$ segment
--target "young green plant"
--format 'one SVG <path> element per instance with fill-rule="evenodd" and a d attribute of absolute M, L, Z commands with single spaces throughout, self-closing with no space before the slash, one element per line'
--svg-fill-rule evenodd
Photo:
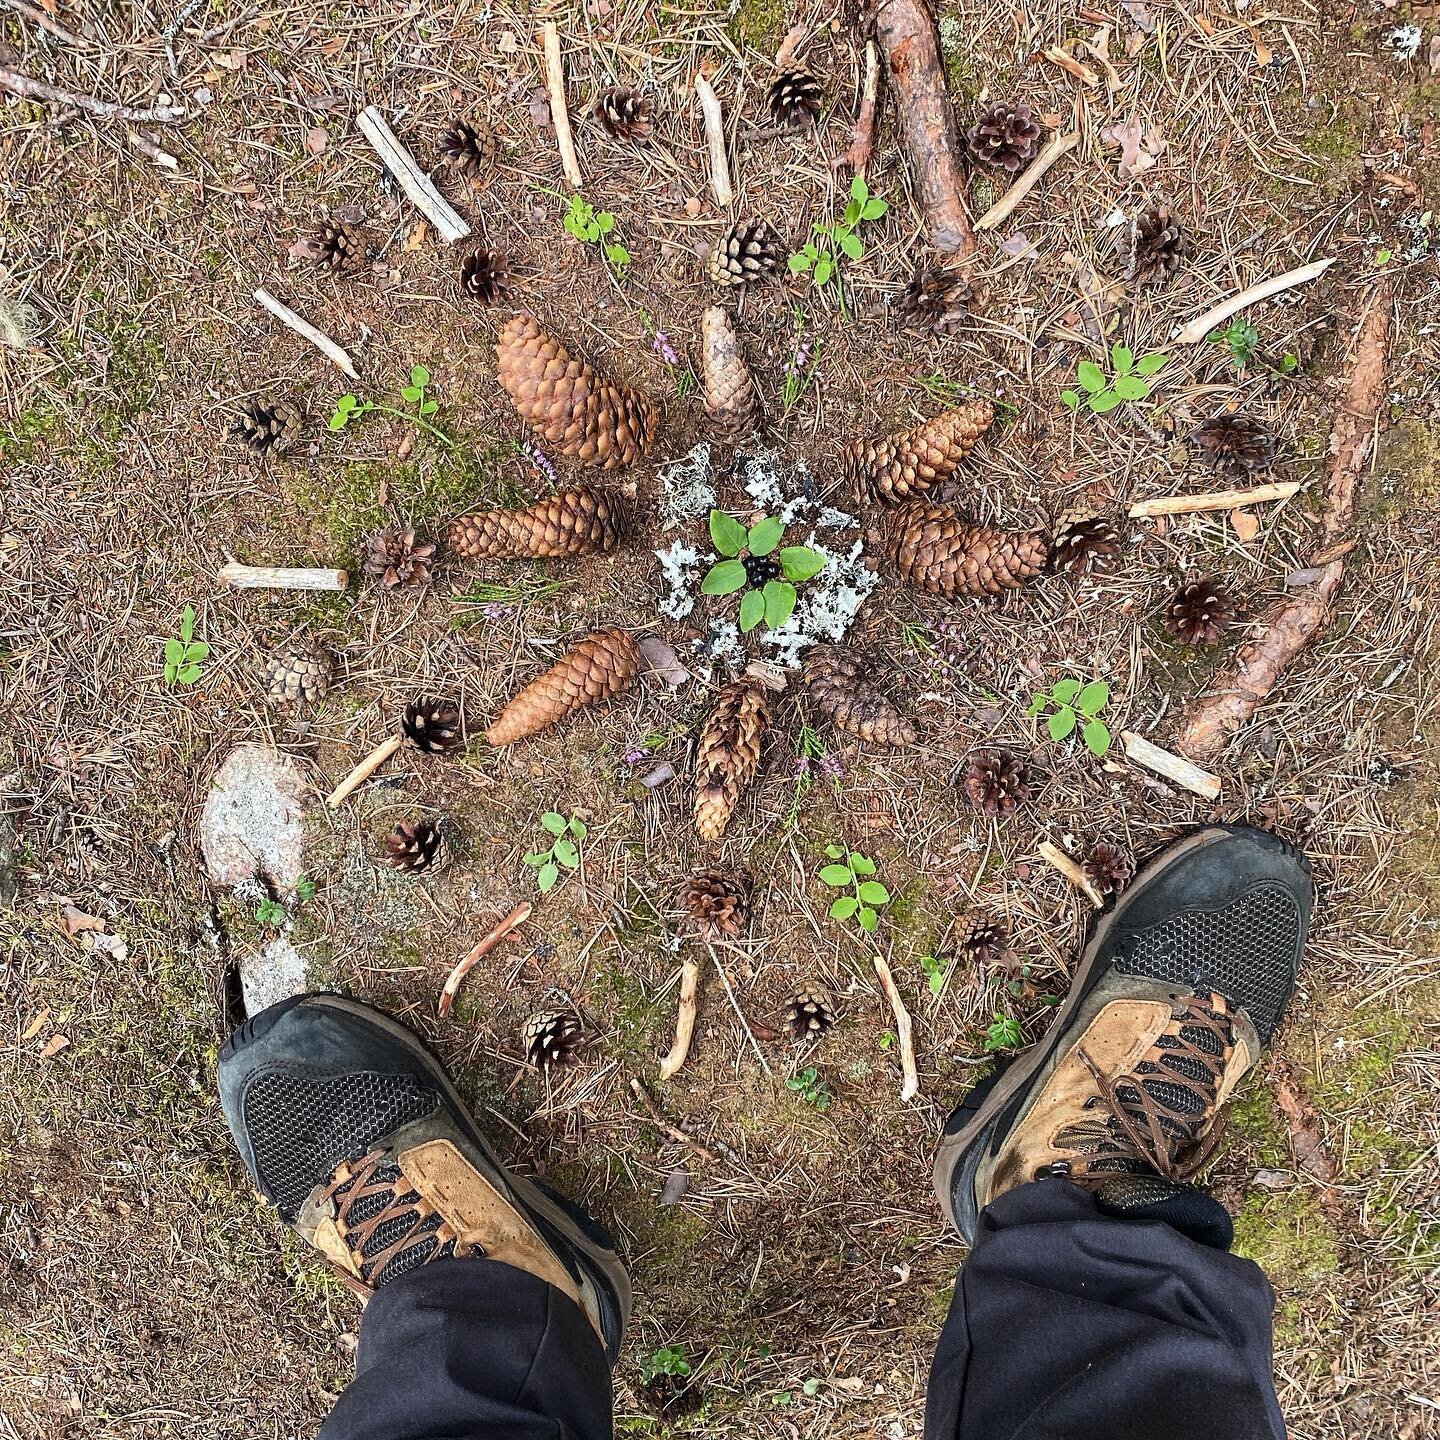
<path fill-rule="evenodd" d="M 196 616 L 193 606 L 188 603 L 182 612 L 179 637 L 166 640 L 164 650 L 164 679 L 167 686 L 194 684 L 201 679 L 203 663 L 211 649 L 205 641 L 193 639 Z"/>
<path fill-rule="evenodd" d="M 371 412 L 383 413 L 420 427 L 452 449 L 455 442 L 426 418 L 437 413 L 439 403 L 427 396 L 432 377 L 428 368 L 422 365 L 412 366 L 410 384 L 401 389 L 401 396 L 412 409 L 403 410 L 368 399 L 361 400 L 351 392 L 340 396 L 329 422 L 329 430 L 337 432 L 346 428 L 354 421 Z"/>
<path fill-rule="evenodd" d="M 787 1089 L 800 1095 L 805 1102 L 817 1110 L 823 1112 L 829 1109 L 832 1099 L 832 1095 L 827 1081 L 822 1078 L 815 1066 L 809 1066 L 786 1081 Z"/>
<path fill-rule="evenodd" d="M 1050 739 L 1057 743 L 1069 737 L 1078 727 L 1084 744 L 1094 755 L 1103 756 L 1111 749 L 1112 737 L 1108 726 L 1098 717 L 1108 704 L 1110 693 L 1109 683 L 1102 681 L 1082 683 L 1079 679 L 1067 678 L 1058 682 L 1048 691 L 1035 693 L 1026 712 L 1027 716 L 1037 716 L 1048 711 L 1046 727 Z"/>
<path fill-rule="evenodd" d="M 662 1376 L 683 1378 L 692 1375 L 692 1367 L 685 1357 L 683 1349 L 677 1347 L 666 1347 L 657 1350 L 640 1361 L 642 1383 L 649 1385 Z"/>
<path fill-rule="evenodd" d="M 839 895 L 829 906 L 829 917 L 845 922 L 855 920 L 868 935 L 877 932 L 879 921 L 878 908 L 890 903 L 891 894 L 877 878 L 876 862 L 866 855 L 833 844 L 826 847 L 825 853 L 832 863 L 820 868 L 819 879 L 832 889 L 850 890 L 849 894 Z"/>
<path fill-rule="evenodd" d="M 840 275 L 843 260 L 860 261 L 865 252 L 860 230 L 863 223 L 877 221 L 889 211 L 888 202 L 871 194 L 863 176 L 857 174 L 852 181 L 849 201 L 841 217 L 830 224 L 815 222 L 812 231 L 821 243 L 807 242 L 803 248 L 788 259 L 791 273 L 809 273 L 813 287 L 822 288 L 833 284 L 843 311 L 844 293 Z"/>
<path fill-rule="evenodd" d="M 588 827 L 576 816 L 567 817 L 552 811 L 541 814 L 540 822 L 545 832 L 554 838 L 550 847 L 544 851 L 536 850 L 526 853 L 523 858 L 524 863 L 537 871 L 537 883 L 541 894 L 548 894 L 560 879 L 562 868 L 575 872 L 580 866 L 580 846 L 588 834 Z"/>
<path fill-rule="evenodd" d="M 612 237 L 615 231 L 616 217 L 612 211 L 597 211 L 582 195 L 574 194 L 563 218 L 564 228 L 583 244 L 597 246 L 619 279 L 624 279 L 633 258 L 627 248 Z"/>
<path fill-rule="evenodd" d="M 1023 1036 L 1019 1020 L 995 1012 L 993 1016 L 993 1023 L 987 1028 L 984 1048 L 988 1052 L 1019 1049 L 1023 1042 Z"/>
<path fill-rule="evenodd" d="M 825 557 L 807 546 L 780 546 L 785 531 L 782 522 L 769 516 L 748 529 L 723 511 L 711 510 L 709 524 L 712 543 L 723 558 L 708 570 L 700 585 L 703 595 L 724 596 L 743 590 L 739 620 L 741 630 L 748 633 L 763 621 L 769 629 L 777 629 L 788 621 L 797 603 L 796 585 L 814 577 L 825 567 Z M 752 575 L 762 574 L 765 567 L 748 566 L 746 558 L 765 559 L 778 551 L 779 576 L 766 577 L 758 586 L 752 584 Z"/>
<path fill-rule="evenodd" d="M 1150 381 L 1169 361 L 1169 357 L 1161 353 L 1150 353 L 1136 358 L 1129 347 L 1118 343 L 1111 347 L 1110 358 L 1113 373 L 1108 377 L 1099 365 L 1087 360 L 1079 362 L 1077 369 L 1077 381 L 1082 390 L 1068 389 L 1061 393 L 1062 402 L 1074 412 L 1083 406 L 1094 414 L 1107 413 L 1122 405 L 1147 399 L 1153 390 Z"/>
<path fill-rule="evenodd" d="M 1288 352 L 1276 362 L 1259 349 L 1259 331 L 1247 321 L 1237 318 L 1229 326 L 1213 330 L 1206 335 L 1207 342 L 1224 345 L 1229 351 L 1236 370 L 1243 372 L 1254 359 L 1277 374 L 1291 375 L 1299 366 L 1299 356 Z"/>

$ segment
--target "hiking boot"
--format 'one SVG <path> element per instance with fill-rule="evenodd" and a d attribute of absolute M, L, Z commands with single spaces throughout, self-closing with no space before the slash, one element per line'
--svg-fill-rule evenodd
<path fill-rule="evenodd" d="M 1068 996 L 1040 1043 L 977 1085 L 950 1117 L 933 1174 L 942 1207 L 966 1241 L 972 1243 L 979 1211 L 1010 1188 L 1047 1176 L 1061 1176 L 1094 1189 L 1109 1210 L 1137 1209 L 1179 1193 L 1211 1158 L 1222 1133 L 1222 1110 L 1269 1042 L 1292 996 L 1313 901 L 1309 862 L 1278 837 L 1240 826 L 1210 826 L 1177 842 L 1142 870 L 1109 913 L 1100 918 L 1077 966 Z"/>
<path fill-rule="evenodd" d="M 593 1220 L 542 1185 L 507 1173 L 490 1148 L 440 1062 L 409 1029 L 368 1005 L 335 995 L 317 993 L 282 1001 L 241 1024 L 219 1053 L 219 1088 L 226 1119 L 251 1177 L 287 1224 L 323 1253 L 344 1281 L 363 1296 L 428 1262 L 448 1258 L 498 1260 L 546 1280 L 582 1307 L 614 1361 L 628 1315 L 631 1286 L 609 1236 Z"/>

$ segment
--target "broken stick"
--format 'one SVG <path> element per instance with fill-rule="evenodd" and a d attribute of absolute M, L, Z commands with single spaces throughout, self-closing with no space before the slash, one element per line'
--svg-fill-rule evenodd
<path fill-rule="evenodd" d="M 103 100 L 87 94 L 65 90 L 21 73 L 9 67 L 0 68 L 0 88 L 25 98 L 69 105 L 101 117 L 116 118 L 136 123 L 171 123 L 185 118 L 188 112 L 184 107 L 168 106 L 140 108 Z"/>
<path fill-rule="evenodd" d="M 873 963 L 883 991 L 894 1015 L 903 1076 L 901 1095 L 902 1102 L 912 1100 L 919 1090 L 911 1017 L 900 996 L 888 963 L 878 954 L 873 957 Z"/>
<path fill-rule="evenodd" d="M 1054 137 L 1006 192 L 975 224 L 976 231 L 984 231 L 995 228 L 1008 218 L 1044 175 L 1060 158 L 1074 150 L 1079 143 L 1080 135 L 1078 130 Z"/>
<path fill-rule="evenodd" d="M 219 570 L 217 577 L 219 583 L 240 589 L 275 589 L 305 591 L 344 591 L 348 583 L 348 572 L 342 569 L 253 566 L 230 561 Z"/>
<path fill-rule="evenodd" d="M 1261 503 L 1292 498 L 1302 487 L 1300 482 L 1274 482 L 1243 490 L 1232 489 L 1197 495 L 1168 497 L 1138 502 L 1129 508 L 1128 517 L 1134 519 L 1190 513 L 1244 508 Z"/>
<path fill-rule="evenodd" d="M 564 72 L 557 28 L 554 21 L 546 20 L 542 28 L 542 42 L 546 87 L 553 126 L 565 176 L 572 188 L 578 191 L 584 182 L 575 148 L 565 95 Z"/>
<path fill-rule="evenodd" d="M 699 974 L 698 961 L 686 960 L 682 966 L 680 993 L 675 1038 L 670 1051 L 660 1064 L 659 1073 L 660 1079 L 670 1079 L 683 1065 L 688 1055 L 697 1016 L 696 996 Z"/>
<path fill-rule="evenodd" d="M 515 929 L 529 918 L 533 908 L 530 902 L 523 902 L 518 905 L 456 964 L 446 979 L 437 1003 L 437 1015 L 442 1018 L 448 1014 L 464 978 L 477 963 Z"/>
<path fill-rule="evenodd" d="M 879 83 L 879 54 L 874 40 L 867 40 L 865 52 L 865 75 L 860 108 L 856 119 L 851 142 L 847 149 L 831 160 L 831 167 L 836 170 L 848 165 L 857 175 L 863 175 L 873 150 Z"/>
<path fill-rule="evenodd" d="M 254 292 L 254 298 L 273 315 L 294 332 L 309 342 L 350 378 L 358 380 L 358 375 L 347 352 L 322 332 L 287 307 L 262 287 Z"/>
<path fill-rule="evenodd" d="M 382 765 L 399 752 L 404 743 L 404 736 L 397 734 L 389 737 L 374 749 L 359 763 L 352 770 L 327 798 L 326 805 L 332 809 L 337 807 Z"/>
<path fill-rule="evenodd" d="M 423 170 L 396 137 L 376 107 L 370 106 L 361 111 L 356 126 L 370 143 L 416 208 L 427 218 L 446 243 L 453 244 L 471 234 L 471 227 L 447 202 Z"/>
<path fill-rule="evenodd" d="M 1222 788 L 1220 779 L 1183 758 L 1160 747 L 1132 731 L 1122 731 L 1120 737 L 1124 745 L 1127 758 L 1201 797 L 1211 800 L 1218 799 Z"/>
<path fill-rule="evenodd" d="M 1091 881 L 1083 869 L 1049 840 L 1040 843 L 1037 852 L 1041 858 L 1083 893 L 1097 906 L 1103 907 L 1104 898 Z"/>
<path fill-rule="evenodd" d="M 1209 333 L 1239 311 L 1252 304 L 1294 287 L 1313 281 L 1334 263 L 1334 259 L 1326 259 L 1303 266 L 1245 289 L 1188 322 L 1175 332 L 1173 339 L 1179 344 L 1194 344 L 1204 340 Z"/>
<path fill-rule="evenodd" d="M 714 1165 L 718 1162 L 716 1153 L 682 1128 L 667 1119 L 650 1093 L 638 1078 L 632 1077 L 630 1082 L 632 1091 L 649 1115 L 653 1123 L 673 1140 L 694 1150 L 698 1157 L 707 1164 Z"/>
<path fill-rule="evenodd" d="M 697 71 L 695 79 L 695 91 L 701 108 L 708 149 L 711 184 L 718 204 L 723 207 L 731 205 L 734 195 L 728 164 L 723 116 L 719 100 L 705 75 Z"/>

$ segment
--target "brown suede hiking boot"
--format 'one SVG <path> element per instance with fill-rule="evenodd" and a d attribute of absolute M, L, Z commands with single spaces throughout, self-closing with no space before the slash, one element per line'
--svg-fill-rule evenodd
<path fill-rule="evenodd" d="M 1291 846 L 1271 835 L 1241 827 L 1213 826 L 1178 841 L 1141 872 L 1111 912 L 1100 919 L 1078 965 L 1067 1000 L 1040 1043 L 979 1084 L 950 1117 L 936 1163 L 935 1184 L 944 1209 L 968 1242 L 980 1211 L 1005 1191 L 1038 1178 L 1060 1175 L 1095 1189 L 1109 1208 L 1128 1210 L 1174 1193 L 1207 1165 L 1221 1137 L 1224 1107 L 1259 1059 L 1290 1001 L 1313 903 L 1308 863 Z"/>

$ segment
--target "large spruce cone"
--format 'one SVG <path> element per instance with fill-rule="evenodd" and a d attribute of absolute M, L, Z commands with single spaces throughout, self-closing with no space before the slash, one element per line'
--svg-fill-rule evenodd
<path fill-rule="evenodd" d="M 753 679 L 739 679 L 723 689 L 703 727 L 697 744 L 695 814 L 697 830 L 702 839 L 714 841 L 722 838 L 741 795 L 758 773 L 763 735 L 771 717 L 767 687 Z"/>
<path fill-rule="evenodd" d="M 961 329 L 967 317 L 974 292 L 967 279 L 957 271 L 936 266 L 918 269 L 901 297 L 899 307 L 908 320 L 920 328 L 939 334 L 952 334 Z"/>
<path fill-rule="evenodd" d="M 900 576 L 925 592 L 953 598 L 998 593 L 1022 586 L 1042 572 L 1048 551 L 1044 535 L 1038 532 L 1017 532 L 968 522 L 952 508 L 914 499 L 898 508 L 892 518 L 887 549 L 892 564 Z"/>
<path fill-rule="evenodd" d="M 255 456 L 282 454 L 291 449 L 302 428 L 303 418 L 299 407 L 287 401 L 270 402 L 248 401 L 238 409 L 229 427 L 230 434 L 242 443 Z"/>
<path fill-rule="evenodd" d="M 1137 289 L 1153 288 L 1165 284 L 1176 274 L 1193 249 L 1179 221 L 1167 206 L 1155 206 L 1137 216 L 1128 234 L 1126 246 L 1126 279 Z"/>
<path fill-rule="evenodd" d="M 367 540 L 363 558 L 363 567 L 366 574 L 378 579 L 384 589 L 406 588 L 411 590 L 429 584 L 437 546 L 432 542 L 420 542 L 413 527 L 384 529 Z"/>
<path fill-rule="evenodd" d="M 1221 415 L 1203 421 L 1190 432 L 1189 441 L 1208 461 L 1218 473 L 1238 479 L 1249 473 L 1269 468 L 1275 462 L 1275 437 L 1261 421 L 1241 415 Z"/>
<path fill-rule="evenodd" d="M 974 397 L 915 427 L 883 438 L 852 441 L 842 453 L 842 474 L 859 501 L 873 500 L 890 505 L 927 493 L 947 479 L 990 427 L 994 418 L 994 405 L 987 399 Z"/>
<path fill-rule="evenodd" d="M 1233 616 L 1233 608 L 1227 592 L 1213 580 L 1199 580 L 1187 583 L 1178 590 L 1168 603 L 1164 618 L 1166 627 L 1182 644 L 1212 646 L 1219 641 Z"/>
<path fill-rule="evenodd" d="M 771 83 L 767 91 L 766 104 L 773 122 L 782 129 L 799 130 L 811 128 L 819 117 L 824 91 L 823 83 L 817 75 L 802 66 L 782 70 Z"/>
<path fill-rule="evenodd" d="M 1121 553 L 1122 545 L 1120 533 L 1106 517 L 1072 512 L 1061 517 L 1051 546 L 1050 559 L 1055 570 L 1067 570 L 1076 575 L 1109 569 Z"/>
<path fill-rule="evenodd" d="M 649 138 L 652 132 L 655 106 L 652 100 L 636 90 L 625 87 L 614 87 L 604 92 L 594 104 L 592 115 L 601 128 L 612 140 L 639 140 Z"/>
<path fill-rule="evenodd" d="M 289 706 L 322 698 L 328 690 L 333 674 L 333 659 L 327 650 L 315 648 L 273 654 L 268 660 L 262 673 L 267 699 L 277 706 Z"/>
<path fill-rule="evenodd" d="M 1006 819 L 1034 793 L 1029 767 L 1021 755 L 1002 746 L 975 752 L 968 760 L 962 775 L 962 786 L 969 801 L 984 814 Z"/>
<path fill-rule="evenodd" d="M 353 274 L 364 268 L 369 262 L 370 250 L 368 241 L 363 231 L 358 227 L 334 220 L 325 220 L 308 236 L 308 247 L 312 264 L 319 270 L 333 274 Z"/>
<path fill-rule="evenodd" d="M 779 275 L 785 248 L 778 235 L 767 222 L 760 220 L 732 225 L 719 237 L 710 253 L 707 267 L 711 282 L 721 286 L 737 286 L 775 279 Z"/>
<path fill-rule="evenodd" d="M 483 122 L 478 124 L 458 117 L 449 122 L 441 131 L 437 139 L 437 147 L 446 161 L 455 171 L 472 180 L 492 164 L 497 149 L 493 132 Z"/>
<path fill-rule="evenodd" d="M 753 381 L 745 360 L 733 318 L 723 306 L 707 307 L 702 320 L 702 356 L 706 413 L 724 443 L 739 445 L 753 437 L 758 429 L 758 408 Z"/>
<path fill-rule="evenodd" d="M 423 818 L 413 822 L 399 822 L 385 838 L 385 864 L 402 872 L 418 874 L 439 866 L 445 858 L 445 848 L 442 830 L 434 822 Z"/>
<path fill-rule="evenodd" d="M 648 398 L 627 385 L 610 381 L 585 362 L 571 356 L 561 344 L 545 332 L 531 315 L 516 315 L 506 323 L 499 338 L 497 378 L 516 406 L 517 411 L 541 436 L 565 454 L 606 469 L 642 461 L 654 441 L 659 421 L 658 410 Z"/>
<path fill-rule="evenodd" d="M 865 680 L 861 663 L 853 651 L 840 645 L 822 645 L 806 652 L 803 675 L 816 708 L 833 722 L 838 729 L 871 743 L 896 747 L 912 745 L 918 737 L 916 727 L 888 698 Z"/>
<path fill-rule="evenodd" d="M 507 299 L 512 289 L 506 252 L 479 247 L 464 255 L 460 267 L 461 286 L 466 294 L 484 306 L 496 306 Z"/>
<path fill-rule="evenodd" d="M 999 103 L 984 111 L 966 135 L 969 151 L 982 164 L 1014 174 L 1023 169 L 1038 153 L 1041 128 L 1034 111 L 1028 105 Z"/>
<path fill-rule="evenodd" d="M 742 933 L 747 919 L 753 880 L 748 872 L 709 867 L 690 875 L 677 889 L 678 932 L 712 945 L 724 940 L 733 940 Z"/>
<path fill-rule="evenodd" d="M 550 558 L 609 552 L 618 545 L 624 532 L 624 513 L 618 500 L 606 491 L 577 485 L 520 510 L 492 509 L 455 520 L 449 528 L 448 546 L 455 555 L 467 558 Z"/>
<path fill-rule="evenodd" d="M 494 746 L 503 747 L 550 727 L 573 712 L 620 693 L 633 683 L 644 667 L 644 657 L 637 642 L 625 630 L 610 628 L 592 633 L 552 667 L 526 686 L 508 703 L 486 732 L 486 739 Z"/>

